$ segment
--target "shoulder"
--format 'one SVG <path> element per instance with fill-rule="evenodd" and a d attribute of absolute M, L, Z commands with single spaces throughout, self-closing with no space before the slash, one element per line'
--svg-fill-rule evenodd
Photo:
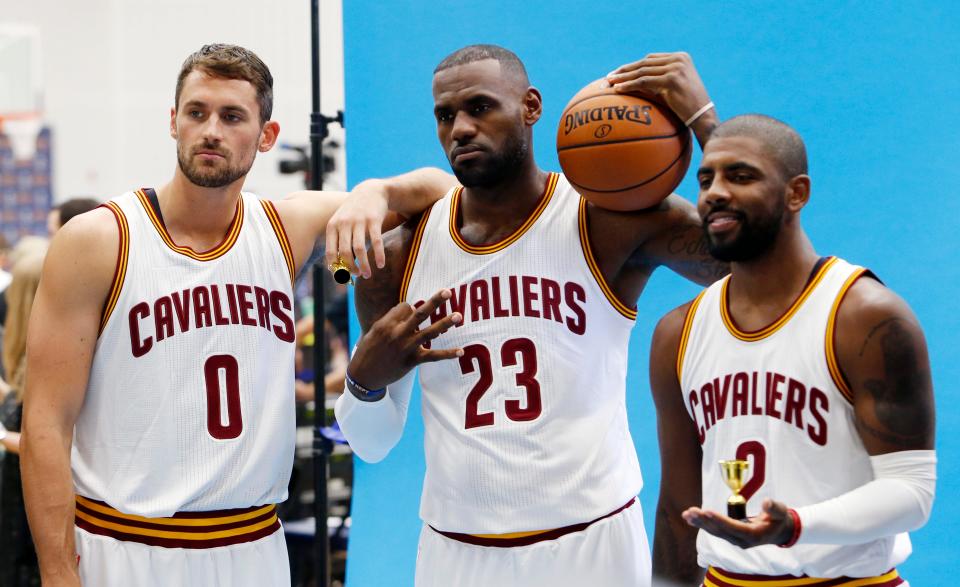
<path fill-rule="evenodd" d="M 901 321 L 919 328 L 919 322 L 906 301 L 868 272 L 859 277 L 848 289 L 840 303 L 837 313 L 837 333 L 850 332 L 867 332 L 871 329 L 886 322 Z"/>
<path fill-rule="evenodd" d="M 659 320 L 654 331 L 651 347 L 651 353 L 659 355 L 671 355 L 675 359 L 686 320 L 695 300 L 692 300 L 670 311 Z"/>
<path fill-rule="evenodd" d="M 121 239 L 122 221 L 110 207 L 101 207 L 74 217 L 55 234 L 47 253 L 40 287 L 46 286 L 54 295 L 63 295 L 65 300 L 78 301 L 89 298 L 94 305 L 101 303 L 113 281 L 124 243 Z"/>

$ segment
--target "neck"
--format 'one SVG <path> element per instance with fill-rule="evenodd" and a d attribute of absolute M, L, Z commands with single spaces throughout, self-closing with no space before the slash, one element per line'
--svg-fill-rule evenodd
<path fill-rule="evenodd" d="M 228 185 L 218 188 L 206 188 L 195 185 L 186 178 L 178 168 L 172 181 L 157 189 L 157 193 L 165 225 L 172 238 L 179 244 L 194 247 L 213 246 L 221 240 L 226 233 L 234 217 L 244 179 L 243 177 Z"/>
<path fill-rule="evenodd" d="M 519 226 L 536 206 L 540 200 L 547 181 L 548 173 L 538 168 L 532 157 L 529 157 L 516 175 L 494 186 L 465 188 L 462 195 L 460 207 L 463 225 L 479 224 L 491 227 L 502 227 Z"/>
<path fill-rule="evenodd" d="M 753 305 L 764 305 L 780 301 L 791 303 L 806 285 L 809 275 L 819 258 L 805 233 L 798 227 L 793 229 L 786 227 L 771 249 L 763 255 L 749 261 L 732 263 L 729 290 L 731 301 L 737 299 Z"/>

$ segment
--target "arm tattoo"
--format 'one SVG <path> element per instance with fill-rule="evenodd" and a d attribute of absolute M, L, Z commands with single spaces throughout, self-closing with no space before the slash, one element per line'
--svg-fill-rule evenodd
<path fill-rule="evenodd" d="M 729 273 L 729 265 L 712 257 L 709 252 L 706 239 L 700 226 L 684 225 L 672 229 L 667 245 L 667 253 L 672 262 L 668 265 L 683 275 L 700 283 L 707 284 L 717 280 Z"/>
<path fill-rule="evenodd" d="M 880 346 L 883 359 L 883 377 L 867 379 L 863 385 L 874 401 L 874 417 L 885 429 L 878 429 L 857 417 L 859 429 L 880 440 L 907 449 L 925 444 L 932 428 L 931 411 L 924 396 L 919 393 L 930 386 L 929 373 L 918 356 L 915 339 L 899 318 L 893 318 L 880 323 L 871 330 L 864 344 L 865 347 L 875 335 L 880 335 Z"/>

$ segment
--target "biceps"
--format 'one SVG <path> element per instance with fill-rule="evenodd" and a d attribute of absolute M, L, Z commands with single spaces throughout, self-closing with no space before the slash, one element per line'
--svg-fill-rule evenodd
<path fill-rule="evenodd" d="M 914 322 L 899 318 L 892 318 L 873 329 L 864 344 L 861 359 L 853 371 L 856 419 L 857 427 L 865 446 L 870 454 L 880 454 L 894 451 L 933 448 L 934 414 L 932 387 L 926 348 L 922 333 Z"/>
<path fill-rule="evenodd" d="M 66 426 L 71 426 L 82 404 L 97 337 L 99 324 L 99 310 L 74 306 L 55 299 L 40 288 L 32 315 L 28 336 L 27 353 L 28 370 L 27 374 L 25 412 L 35 412 L 33 416 Z M 31 410 L 35 406 L 39 409 Z"/>

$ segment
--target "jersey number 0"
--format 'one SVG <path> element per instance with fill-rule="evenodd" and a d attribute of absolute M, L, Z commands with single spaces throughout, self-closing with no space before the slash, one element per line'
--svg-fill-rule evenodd
<path fill-rule="evenodd" d="M 204 364 L 204 372 L 207 406 L 207 426 L 209 434 L 214 438 L 220 440 L 227 440 L 236 438 L 241 434 L 243 426 L 239 388 L 239 366 L 235 357 L 227 354 L 210 356 Z M 221 388 L 225 391 L 226 407 L 226 424 L 222 418 Z"/>

